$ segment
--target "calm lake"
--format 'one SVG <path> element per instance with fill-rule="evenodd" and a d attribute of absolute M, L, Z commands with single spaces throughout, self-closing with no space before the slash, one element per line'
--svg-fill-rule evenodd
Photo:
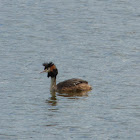
<path fill-rule="evenodd" d="M 0 81 L 0 140 L 82 140 L 140 140 L 140 1 L 136 0 L 113 0 L 47 0 L 4 0 L 0 2 Z M 78 95 L 74 95 L 68 96 L 64 94 L 60 94 L 56 93 L 56 97 L 52 98 L 49 90 L 50 86 L 50 78 L 47 78 L 47 74 L 39 74 L 43 69 L 42 63 L 53 61 L 58 69 L 57 83 L 67 79 L 76 78 L 80 78 L 88 81 L 93 88 L 93 90 L 82 96 Z"/>

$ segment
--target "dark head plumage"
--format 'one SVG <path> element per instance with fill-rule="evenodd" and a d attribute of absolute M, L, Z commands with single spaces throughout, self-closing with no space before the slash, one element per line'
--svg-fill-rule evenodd
<path fill-rule="evenodd" d="M 50 63 L 43 63 L 42 65 L 44 66 L 44 70 L 48 69 L 47 70 L 49 69 L 47 77 L 49 78 L 50 77 L 55 77 L 55 79 L 58 73 L 58 71 L 56 67 L 53 62 L 48 62 Z"/>
<path fill-rule="evenodd" d="M 46 62 L 42 64 L 44 66 L 44 70 L 49 68 L 50 67 L 54 65 L 54 63 L 53 62 L 49 62 L 49 63 Z"/>

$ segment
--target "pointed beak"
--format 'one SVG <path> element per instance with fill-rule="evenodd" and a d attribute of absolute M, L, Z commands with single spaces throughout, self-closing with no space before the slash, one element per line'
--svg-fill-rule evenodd
<path fill-rule="evenodd" d="M 45 70 L 41 72 L 39 73 L 42 73 L 47 72 Z"/>
<path fill-rule="evenodd" d="M 46 69 L 39 73 L 45 73 L 43 72 L 48 73 L 50 71 L 50 67 L 49 69 Z"/>

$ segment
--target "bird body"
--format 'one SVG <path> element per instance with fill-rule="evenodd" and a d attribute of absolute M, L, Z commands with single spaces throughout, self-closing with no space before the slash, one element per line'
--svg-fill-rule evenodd
<path fill-rule="evenodd" d="M 51 82 L 50 91 L 54 90 L 61 93 L 68 92 L 73 92 L 88 91 L 92 89 L 92 88 L 88 83 L 87 81 L 80 79 L 75 78 L 67 80 L 64 81 L 59 83 L 56 86 L 56 77 L 58 73 L 58 71 L 55 65 L 51 62 L 49 63 L 43 63 L 44 69 L 45 70 L 42 72 L 47 72 L 48 74 L 48 78 L 51 77 Z"/>
<path fill-rule="evenodd" d="M 88 82 L 84 80 L 80 79 L 73 78 L 73 79 L 66 80 L 57 84 L 57 90 L 60 91 L 58 90 L 63 91 L 80 91 L 87 90 L 91 90 L 91 86 L 87 84 L 89 83 Z"/>

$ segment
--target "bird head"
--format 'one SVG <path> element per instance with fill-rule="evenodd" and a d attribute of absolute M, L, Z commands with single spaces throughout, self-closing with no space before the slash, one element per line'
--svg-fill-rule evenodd
<path fill-rule="evenodd" d="M 53 64 L 55 63 L 50 62 L 49 63 L 45 63 L 41 64 L 44 66 L 44 71 L 40 72 L 43 73 L 45 72 L 49 74 L 47 76 L 48 78 L 51 77 L 55 77 L 55 79 L 58 73 L 58 71 L 55 65 Z"/>

